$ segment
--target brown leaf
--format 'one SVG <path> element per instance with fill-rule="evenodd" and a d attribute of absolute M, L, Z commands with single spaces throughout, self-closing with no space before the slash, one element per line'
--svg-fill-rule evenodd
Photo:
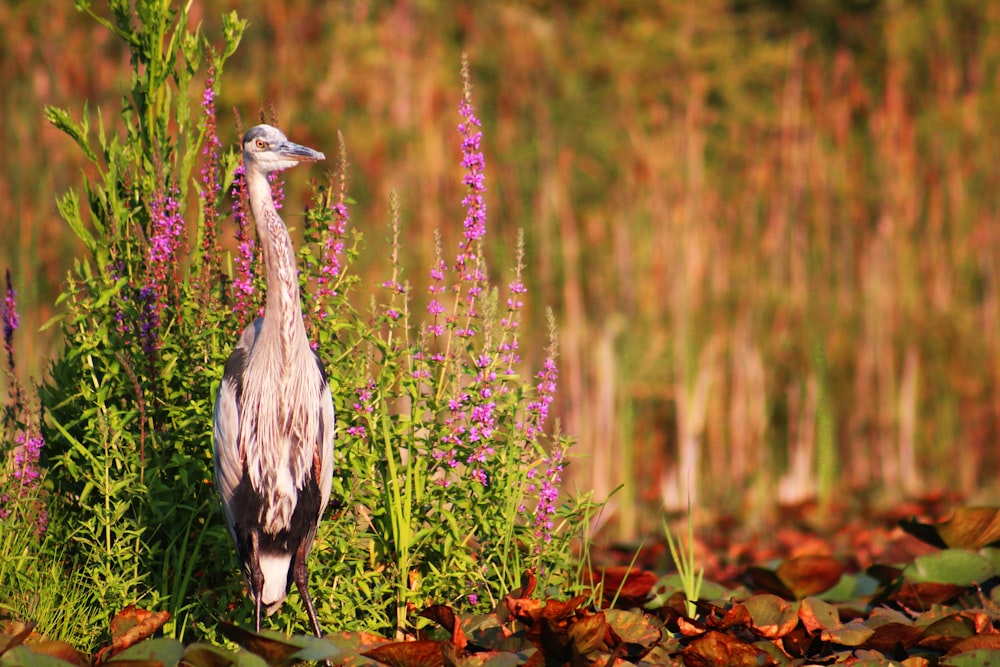
<path fill-rule="evenodd" d="M 277 665 L 286 661 L 290 656 L 299 651 L 301 647 L 288 642 L 282 641 L 274 637 L 267 636 L 246 630 L 221 620 L 216 626 L 222 635 L 262 658 L 270 665 Z"/>
<path fill-rule="evenodd" d="M 45 640 L 37 643 L 32 643 L 30 647 L 33 653 L 53 657 L 79 667 L 88 667 L 92 664 L 89 656 L 81 652 L 66 642 L 60 641 Z"/>
<path fill-rule="evenodd" d="M 690 620 L 685 617 L 679 617 L 677 620 L 678 629 L 681 635 L 687 637 L 704 635 L 706 633 L 706 629 L 704 625 L 696 621 Z"/>
<path fill-rule="evenodd" d="M 742 579 L 746 586 L 752 590 L 762 590 L 790 600 L 795 598 L 794 594 L 775 572 L 761 567 L 752 566 L 745 569 Z"/>
<path fill-rule="evenodd" d="M 0 657 L 5 652 L 24 642 L 32 633 L 36 624 L 33 620 L 27 623 L 13 622 L 5 625 L 3 634 L 0 634 Z"/>
<path fill-rule="evenodd" d="M 648 648 L 660 640 L 662 634 L 659 622 L 650 615 L 636 611 L 617 610 L 613 609 L 604 612 L 607 622 L 621 641 L 632 644 L 637 644 Z"/>
<path fill-rule="evenodd" d="M 425 640 L 426 641 L 396 642 L 386 644 L 360 654 L 367 657 L 393 667 L 444 667 L 444 656 L 441 642 Z"/>
<path fill-rule="evenodd" d="M 231 667 L 234 662 L 234 657 L 233 653 L 206 643 L 194 643 L 185 648 L 182 661 L 183 665 L 190 665 L 196 667 Z"/>
<path fill-rule="evenodd" d="M 898 648 L 906 649 L 914 645 L 918 640 L 923 632 L 923 628 L 910 624 L 895 622 L 890 622 L 883 625 L 876 627 L 874 632 L 863 645 L 867 647 L 886 653 L 892 653 Z"/>
<path fill-rule="evenodd" d="M 890 595 L 889 599 L 899 603 L 909 608 L 923 611 L 957 596 L 968 588 L 955 584 L 928 582 L 914 582 L 905 580 L 899 590 Z"/>
<path fill-rule="evenodd" d="M 561 621 L 571 616 L 587 601 L 587 597 L 581 595 L 570 599 L 564 602 L 556 600 L 546 600 L 542 612 L 542 617 L 551 621 Z"/>
<path fill-rule="evenodd" d="M 949 657 L 964 652 L 983 649 L 992 650 L 1000 650 L 1000 635 L 996 634 L 990 634 L 988 635 L 975 635 L 961 640 L 954 644 L 947 652 L 944 657 Z"/>
<path fill-rule="evenodd" d="M 568 635 L 578 653 L 582 655 L 586 655 L 602 648 L 606 648 L 604 642 L 608 627 L 604 611 L 592 614 L 588 614 L 571 623 L 568 628 Z"/>
<path fill-rule="evenodd" d="M 793 604 L 775 595 L 769 594 L 759 594 L 751 597 L 738 606 L 742 606 L 746 609 L 751 620 L 750 625 L 755 632 L 762 637 L 773 639 L 779 638 L 795 629 L 799 621 L 798 611 Z"/>
<path fill-rule="evenodd" d="M 509 596 L 505 598 L 506 605 L 513 617 L 519 621 L 527 625 L 531 625 L 537 621 L 541 616 L 546 605 L 546 601 L 526 598 L 512 598 Z"/>
<path fill-rule="evenodd" d="M 844 646 L 862 646 L 874 633 L 874 629 L 867 627 L 861 619 L 855 619 L 837 627 L 821 632 L 820 637 L 823 641 L 826 641 Z"/>
<path fill-rule="evenodd" d="M 170 618 L 169 611 L 153 612 L 138 608 L 133 605 L 130 605 L 114 616 L 110 624 L 112 639 L 112 653 L 117 653 L 149 637 L 161 628 Z"/>
<path fill-rule="evenodd" d="M 948 547 L 975 550 L 996 542 L 1000 541 L 1000 509 L 988 507 L 959 507 L 949 520 L 936 524 L 936 529 L 942 540 Z"/>
<path fill-rule="evenodd" d="M 533 569 L 526 569 L 522 574 L 520 582 L 520 588 L 516 591 L 512 591 L 511 596 L 518 597 L 527 598 L 531 596 L 536 588 L 537 582 Z"/>
<path fill-rule="evenodd" d="M 602 599 L 605 607 L 610 607 L 613 600 L 618 608 L 630 608 L 642 605 L 651 597 L 652 591 L 659 579 L 654 573 L 626 566 L 612 566 L 614 567 L 592 569 L 589 574 L 589 585 L 596 587 L 601 586 Z"/>
<path fill-rule="evenodd" d="M 687 667 L 706 667 L 720 665 L 725 665 L 729 667 L 759 667 L 763 665 L 776 665 L 775 661 L 765 652 L 749 643 L 742 641 L 724 633 L 712 631 L 697 639 L 680 652 Z"/>
<path fill-rule="evenodd" d="M 744 604 L 737 604 L 727 611 L 718 624 L 718 630 L 725 630 L 737 626 L 750 626 L 752 622 L 751 616 L 748 610 Z"/>
<path fill-rule="evenodd" d="M 839 627 L 841 623 L 838 610 L 830 604 L 816 598 L 807 598 L 800 603 L 798 614 L 806 630 L 811 633 L 827 631 Z"/>
<path fill-rule="evenodd" d="M 799 599 L 825 591 L 837 584 L 845 569 L 843 565 L 835 558 L 823 555 L 804 555 L 788 559 L 782 562 L 776 572 L 778 577 L 794 595 L 795 599 Z"/>
<path fill-rule="evenodd" d="M 467 639 L 461 627 L 461 623 L 457 619 L 453 610 L 448 605 L 432 605 L 421 612 L 420 616 L 436 622 L 452 634 L 452 643 L 459 656 L 463 653 L 467 645 Z"/>
<path fill-rule="evenodd" d="M 975 636 L 976 628 L 975 621 L 959 613 L 953 613 L 937 620 L 925 627 L 921 638 L 918 642 L 919 646 L 941 651 L 948 651 L 962 640 Z"/>
<path fill-rule="evenodd" d="M 818 641 L 817 637 L 809 632 L 802 626 L 798 626 L 797 628 L 777 641 L 786 653 L 792 657 L 801 658 L 811 654 L 814 643 Z"/>

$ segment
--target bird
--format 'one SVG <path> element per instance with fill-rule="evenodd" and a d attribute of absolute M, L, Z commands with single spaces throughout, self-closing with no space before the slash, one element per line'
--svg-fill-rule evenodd
<path fill-rule="evenodd" d="M 320 519 L 330 499 L 333 473 L 335 416 L 326 368 L 308 341 L 300 300 L 297 265 L 291 237 L 275 206 L 268 177 L 273 172 L 325 159 L 323 153 L 289 141 L 281 131 L 269 125 L 258 125 L 246 131 L 242 143 L 246 187 L 262 253 L 266 286 L 264 314 L 246 327 L 225 364 L 214 407 L 213 428 L 214 476 L 249 595 L 253 599 L 256 631 L 260 632 L 262 608 L 270 616 L 281 607 L 294 580 L 317 637 L 323 637 L 308 587 L 308 560 Z"/>

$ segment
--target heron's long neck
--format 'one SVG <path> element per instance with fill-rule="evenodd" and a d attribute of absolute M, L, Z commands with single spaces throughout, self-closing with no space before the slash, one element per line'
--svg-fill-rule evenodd
<path fill-rule="evenodd" d="M 308 344 L 302 316 L 298 283 L 298 273 L 294 249 L 287 228 L 275 209 L 270 184 L 265 175 L 250 169 L 247 174 L 247 184 L 251 207 L 263 253 L 267 291 L 264 330 L 278 336 L 283 353 L 300 349 L 303 343 Z"/>

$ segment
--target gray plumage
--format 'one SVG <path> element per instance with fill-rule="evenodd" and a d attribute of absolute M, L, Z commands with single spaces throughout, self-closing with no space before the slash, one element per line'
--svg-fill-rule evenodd
<path fill-rule="evenodd" d="M 260 124 L 246 132 L 243 141 L 245 176 L 253 216 L 263 253 L 267 290 L 265 314 L 245 329 L 227 362 L 216 399 L 214 415 L 214 453 L 216 482 L 250 595 L 255 602 L 255 624 L 259 632 L 262 607 L 270 615 L 281 607 L 293 580 L 296 584 L 317 637 L 322 635 L 309 593 L 307 559 L 316 535 L 317 524 L 328 502 L 332 483 L 334 436 L 334 410 L 324 367 L 309 344 L 301 310 L 295 252 L 288 232 L 274 205 L 267 174 L 306 162 L 325 159 L 324 154 L 289 141 L 277 128 Z"/>

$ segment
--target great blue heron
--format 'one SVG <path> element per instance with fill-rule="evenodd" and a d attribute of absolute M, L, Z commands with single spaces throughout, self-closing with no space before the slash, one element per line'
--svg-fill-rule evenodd
<path fill-rule="evenodd" d="M 294 579 L 317 637 L 322 635 L 309 592 L 307 561 L 321 516 L 331 493 L 334 443 L 334 411 L 325 369 L 308 342 L 301 309 L 295 252 L 288 232 L 274 205 L 268 174 L 306 162 L 325 159 L 324 154 L 289 141 L 281 131 L 265 124 L 248 129 L 243 140 L 245 176 L 253 216 L 263 253 L 267 289 L 265 314 L 246 328 L 228 360 L 216 398 L 214 414 L 214 444 L 215 478 L 250 596 L 254 599 L 256 628 L 259 632 L 262 606 L 269 616 L 280 608 Z"/>

